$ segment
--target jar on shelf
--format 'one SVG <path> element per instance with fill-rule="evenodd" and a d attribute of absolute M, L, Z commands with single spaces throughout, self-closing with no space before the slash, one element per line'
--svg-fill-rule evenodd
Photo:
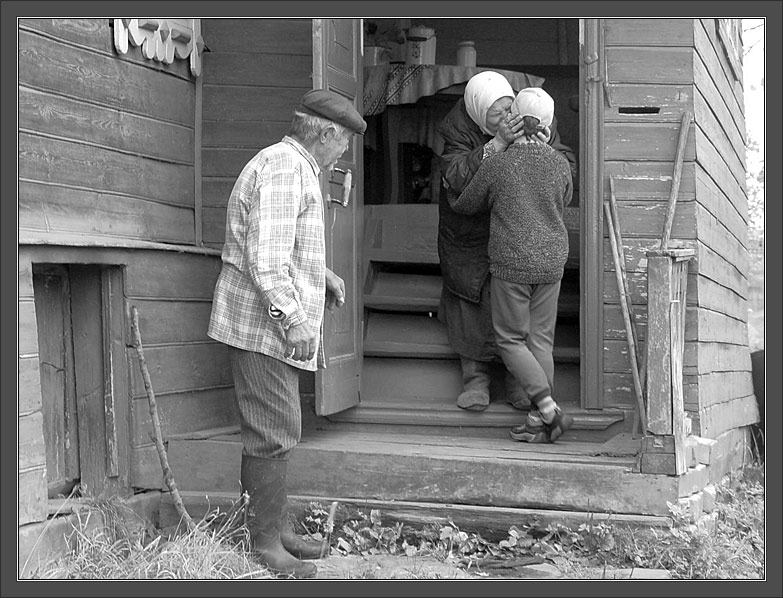
<path fill-rule="evenodd" d="M 473 41 L 462 41 L 458 43 L 457 56 L 457 66 L 476 67 L 476 52 Z"/>

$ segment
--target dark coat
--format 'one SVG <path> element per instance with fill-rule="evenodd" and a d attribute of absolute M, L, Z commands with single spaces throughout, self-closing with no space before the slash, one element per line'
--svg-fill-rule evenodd
<path fill-rule="evenodd" d="M 444 285 L 450 292 L 464 300 L 475 303 L 479 303 L 482 285 L 486 282 L 489 272 L 488 246 L 490 217 L 488 212 L 472 215 L 464 215 L 456 212 L 449 206 L 449 197 L 454 198 L 461 194 L 481 164 L 483 155 L 483 147 L 491 138 L 476 125 L 467 113 L 462 97 L 439 125 L 439 134 L 443 137 L 444 144 L 441 160 L 442 179 L 445 190 L 440 193 L 439 209 L 438 250 Z M 572 150 L 560 142 L 555 119 L 551 127 L 552 138 L 549 145 L 565 155 L 574 175 L 576 160 Z"/>
<path fill-rule="evenodd" d="M 442 186 L 439 199 L 438 249 L 443 285 L 438 317 L 446 324 L 450 345 L 462 356 L 481 361 L 490 361 L 497 358 L 488 299 L 489 258 L 488 253 L 490 211 L 472 215 L 459 214 L 450 207 L 448 199 L 459 196 L 471 180 L 481 164 L 483 156 L 483 146 L 492 138 L 482 132 L 467 113 L 462 97 L 438 126 L 438 131 L 444 142 L 441 160 Z M 560 142 L 555 120 L 552 121 L 550 145 L 564 154 L 568 160 L 574 175 L 576 170 L 576 159 L 572 151 Z"/>

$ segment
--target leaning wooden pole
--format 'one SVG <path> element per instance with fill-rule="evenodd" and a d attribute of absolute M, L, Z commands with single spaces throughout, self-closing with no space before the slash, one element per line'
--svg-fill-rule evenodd
<path fill-rule="evenodd" d="M 679 190 L 684 159 L 684 153 L 691 122 L 692 116 L 689 111 L 684 111 L 682 115 L 677 148 L 676 148 L 674 168 L 667 209 L 660 245 L 660 250 L 666 250 L 669 242 Z"/>
<path fill-rule="evenodd" d="M 167 455 L 163 441 L 161 427 L 157 409 L 157 404 L 145 358 L 142 345 L 138 319 L 138 312 L 136 307 L 132 305 L 132 331 L 135 349 L 137 353 L 144 384 L 148 399 L 150 412 L 153 424 L 153 431 L 152 436 L 155 443 L 160 460 L 164 476 L 164 480 L 172 495 L 174 505 L 181 519 L 185 521 L 188 531 L 192 531 L 196 526 L 185 508 L 180 496 L 173 474 L 168 462 Z"/>
<path fill-rule="evenodd" d="M 646 376 L 647 364 L 646 351 L 641 349 L 641 343 L 636 322 L 636 314 L 627 280 L 627 275 L 625 267 L 625 261 L 624 246 L 621 233 L 614 183 L 614 178 L 610 177 L 609 181 L 610 185 L 610 201 L 611 215 L 614 227 L 614 231 L 617 242 L 619 258 L 622 271 L 622 278 L 626 296 L 629 311 L 631 318 L 632 329 L 634 340 L 639 351 L 637 358 L 639 362 L 639 374 L 643 393 L 646 385 Z"/>
<path fill-rule="evenodd" d="M 604 209 L 609 230 L 609 238 L 613 256 L 618 287 L 620 294 L 620 304 L 626 331 L 626 335 L 628 343 L 630 362 L 635 394 L 637 400 L 638 416 L 642 426 L 643 434 L 647 427 L 646 410 L 639 372 L 636 347 L 626 291 L 626 285 L 623 279 L 624 268 L 621 262 L 611 209 L 608 202 L 604 202 Z"/>

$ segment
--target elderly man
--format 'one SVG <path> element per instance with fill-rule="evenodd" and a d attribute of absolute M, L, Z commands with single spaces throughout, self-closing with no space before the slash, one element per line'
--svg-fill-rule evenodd
<path fill-rule="evenodd" d="M 301 438 L 300 370 L 314 371 L 324 365 L 321 332 L 324 309 L 344 304 L 344 281 L 325 266 L 324 204 L 318 177 L 321 171 L 330 171 L 348 147 L 352 135 L 365 133 L 366 123 L 348 99 L 326 89 L 306 92 L 294 112 L 289 132 L 281 141 L 258 152 L 242 170 L 229 197 L 221 271 L 215 287 L 208 336 L 229 346 L 236 399 L 241 421 L 242 454 L 241 486 L 249 496 L 249 527 L 254 552 L 271 571 L 301 578 L 315 577 L 316 566 L 299 559 L 319 558 L 321 545 L 304 541 L 294 534 L 287 516 L 286 478 L 290 452 Z"/>

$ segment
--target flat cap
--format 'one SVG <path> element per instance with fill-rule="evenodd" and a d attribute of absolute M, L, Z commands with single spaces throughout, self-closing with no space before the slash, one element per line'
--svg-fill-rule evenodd
<path fill-rule="evenodd" d="M 364 134 L 367 124 L 350 100 L 334 92 L 324 89 L 315 89 L 304 94 L 298 107 L 299 111 L 322 117 L 342 125 L 358 134 Z"/>

